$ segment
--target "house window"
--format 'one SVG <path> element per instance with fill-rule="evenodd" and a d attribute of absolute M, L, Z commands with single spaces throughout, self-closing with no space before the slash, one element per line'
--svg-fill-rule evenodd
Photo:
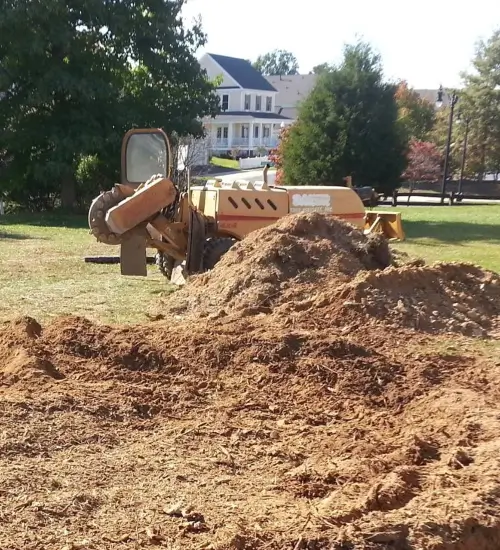
<path fill-rule="evenodd" d="M 266 100 L 266 110 L 267 112 L 271 112 L 272 110 L 272 97 L 267 97 Z"/>
<path fill-rule="evenodd" d="M 228 127 L 224 127 L 223 130 L 223 137 L 224 139 L 228 139 Z"/>
<path fill-rule="evenodd" d="M 219 127 L 217 129 L 217 139 L 221 139 L 222 135 L 222 129 L 223 128 Z"/>
<path fill-rule="evenodd" d="M 246 94 L 245 97 L 244 106 L 244 110 L 250 110 L 251 106 L 251 96 L 250 94 Z"/>
<path fill-rule="evenodd" d="M 224 94 L 223 96 L 222 94 L 222 110 L 224 111 L 228 110 L 229 102 L 229 96 L 228 94 Z"/>
<path fill-rule="evenodd" d="M 256 96 L 255 109 L 257 111 L 261 111 L 262 107 L 262 97 L 260 96 Z"/>
<path fill-rule="evenodd" d="M 270 136 L 270 127 L 268 126 L 264 126 L 263 129 L 263 137 L 265 138 L 269 138 Z"/>
<path fill-rule="evenodd" d="M 243 125 L 241 128 L 241 137 L 244 139 L 248 138 L 248 126 Z"/>
<path fill-rule="evenodd" d="M 259 126 L 255 125 L 257 126 L 254 126 L 254 138 L 259 138 Z"/>

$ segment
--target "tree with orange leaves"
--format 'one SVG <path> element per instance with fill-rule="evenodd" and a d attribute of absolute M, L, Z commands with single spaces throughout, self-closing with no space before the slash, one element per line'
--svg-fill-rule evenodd
<path fill-rule="evenodd" d="M 291 124 L 290 126 L 286 126 L 281 129 L 280 133 L 277 147 L 272 151 L 268 159 L 273 163 L 276 168 L 276 178 L 275 180 L 276 184 L 283 184 L 283 148 L 288 136 L 291 129 Z"/>
<path fill-rule="evenodd" d="M 411 89 L 405 81 L 401 81 L 398 86 L 396 91 L 395 96 L 399 111 L 399 118 L 406 130 L 408 139 L 424 141 L 428 138 L 430 132 L 433 128 L 435 121 L 435 109 L 433 104 L 419 95 L 415 90 Z"/>

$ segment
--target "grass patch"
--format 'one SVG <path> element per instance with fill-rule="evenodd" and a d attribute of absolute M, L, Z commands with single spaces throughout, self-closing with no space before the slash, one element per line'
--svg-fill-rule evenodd
<path fill-rule="evenodd" d="M 430 207 L 399 207 L 395 210 L 401 212 L 406 238 L 405 242 L 396 244 L 397 248 L 415 257 L 420 257 L 429 262 L 443 261 L 447 262 L 452 261 L 469 262 L 500 273 L 500 205 L 474 205 L 476 206 Z"/>
<path fill-rule="evenodd" d="M 121 277 L 118 265 L 101 265 L 84 263 L 83 257 L 89 255 L 119 255 L 119 248 L 97 243 L 89 233 L 86 216 L 69 216 L 51 214 L 43 215 L 0 216 L 0 320 L 10 319 L 19 315 L 29 315 L 41 321 L 62 315 L 81 315 L 94 320 L 115 323 L 147 321 L 147 312 L 155 303 L 160 295 L 173 290 L 155 266 L 148 266 L 148 277 Z"/>
<path fill-rule="evenodd" d="M 216 157 L 212 157 L 210 161 L 211 164 L 217 166 L 224 168 L 231 169 L 239 170 L 239 163 L 237 160 L 231 159 L 227 159 Z"/>

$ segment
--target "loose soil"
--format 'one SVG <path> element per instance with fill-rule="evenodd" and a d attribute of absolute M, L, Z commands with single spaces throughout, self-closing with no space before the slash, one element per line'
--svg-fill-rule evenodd
<path fill-rule="evenodd" d="M 500 548 L 500 360 L 472 351 L 479 337 L 496 341 L 500 305 L 498 275 L 465 264 L 425 266 L 420 262 L 397 267 L 381 239 L 367 239 L 345 224 L 317 215 L 298 215 L 250 236 L 231 251 L 212 272 L 197 278 L 174 296 L 166 309 L 176 315 L 142 326 L 110 327 L 76 317 L 61 318 L 42 328 L 34 319 L 24 318 L 0 326 L 0 494 L 0 549 L 178 549 L 352 549 L 491 550 Z"/>

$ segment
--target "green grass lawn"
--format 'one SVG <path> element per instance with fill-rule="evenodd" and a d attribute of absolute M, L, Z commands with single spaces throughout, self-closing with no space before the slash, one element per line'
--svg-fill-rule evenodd
<path fill-rule="evenodd" d="M 69 314 L 82 315 L 92 319 L 110 322 L 137 322 L 146 320 L 149 306 L 153 306 L 159 295 L 170 292 L 172 288 L 154 265 L 148 267 L 148 277 L 121 277 L 119 265 L 86 264 L 83 260 L 86 255 L 101 255 L 114 256 L 119 255 L 119 247 L 100 244 L 89 234 L 86 217 L 40 216 L 9 216 L 0 217 L 0 320 L 10 319 L 18 315 L 29 315 L 43 321 L 57 316 Z"/>
<path fill-rule="evenodd" d="M 241 170 L 240 169 L 239 162 L 235 160 L 229 159 L 225 159 L 217 157 L 212 157 L 211 161 L 210 161 L 212 165 L 221 167 L 227 169 Z M 275 167 L 271 167 L 269 171 L 275 171 Z M 258 169 L 260 168 L 256 168 L 254 169 Z"/>
<path fill-rule="evenodd" d="M 475 206 L 431 207 L 400 206 L 393 210 L 401 212 L 406 238 L 405 242 L 396 244 L 397 248 L 413 256 L 422 258 L 429 262 L 442 261 L 461 261 L 473 263 L 495 271 L 500 272 L 500 205 L 479 205 Z M 390 207 L 379 209 L 391 211 Z"/>
<path fill-rule="evenodd" d="M 0 321 L 20 315 L 30 315 L 42 321 L 65 314 L 82 315 L 95 320 L 120 323 L 146 321 L 148 312 L 155 309 L 158 297 L 174 290 L 154 266 L 148 266 L 148 277 L 121 277 L 118 265 L 100 265 L 83 263 L 85 255 L 119 255 L 119 248 L 98 244 L 89 233 L 85 216 L 67 217 L 59 215 L 0 216 Z M 500 206 L 456 206 L 452 207 L 398 207 L 402 213 L 407 240 L 395 246 L 415 257 L 421 257 L 429 261 L 463 261 L 475 263 L 500 272 Z"/>
<path fill-rule="evenodd" d="M 210 161 L 211 164 L 217 166 L 230 169 L 239 170 L 239 163 L 237 160 L 229 159 L 225 159 L 217 157 L 212 157 Z"/>

